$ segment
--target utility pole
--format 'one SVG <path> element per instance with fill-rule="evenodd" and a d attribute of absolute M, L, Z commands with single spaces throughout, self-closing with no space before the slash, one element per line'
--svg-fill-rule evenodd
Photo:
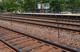
<path fill-rule="evenodd" d="M 35 0 L 35 12 L 37 12 L 36 7 L 37 5 L 37 1 Z"/>
<path fill-rule="evenodd" d="M 42 0 L 40 1 L 41 7 L 41 8 L 40 12 L 44 12 L 44 8 L 43 4 L 45 2 Z"/>
<path fill-rule="evenodd" d="M 5 5 L 3 4 L 5 4 L 4 1 L 5 0 L 1 0 L 3 7 L 3 12 L 5 9 Z"/>

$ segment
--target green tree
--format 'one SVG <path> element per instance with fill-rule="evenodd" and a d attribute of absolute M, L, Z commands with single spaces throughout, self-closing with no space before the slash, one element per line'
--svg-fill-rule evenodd
<path fill-rule="evenodd" d="M 27 11 L 34 11 L 35 9 L 35 0 L 17 0 L 18 10 L 22 12 Z"/>
<path fill-rule="evenodd" d="M 72 11 L 73 13 L 80 12 L 80 0 L 75 0 L 71 3 L 72 5 Z"/>
<path fill-rule="evenodd" d="M 11 12 L 16 10 L 17 8 L 16 0 L 5 0 L 3 1 L 4 5 L 4 6 L 6 10 Z"/>
<path fill-rule="evenodd" d="M 0 2 L 0 12 L 2 12 L 4 8 L 3 9 L 3 4 L 4 3 Z"/>
<path fill-rule="evenodd" d="M 25 6 L 24 10 L 27 11 L 34 11 L 35 9 L 35 0 L 24 0 L 24 8 Z"/>
<path fill-rule="evenodd" d="M 50 0 L 50 10 L 54 12 L 57 12 L 61 11 L 60 5 L 61 5 L 59 1 L 57 0 Z"/>

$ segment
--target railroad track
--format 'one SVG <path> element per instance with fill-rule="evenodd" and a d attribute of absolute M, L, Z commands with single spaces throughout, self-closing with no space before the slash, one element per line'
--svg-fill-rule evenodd
<path fill-rule="evenodd" d="M 1 41 L 0 42 L 0 52 L 17 52 L 15 50 L 8 46 L 4 43 Z"/>
<path fill-rule="evenodd" d="M 44 19 L 46 21 L 48 20 L 50 22 L 52 20 L 54 23 L 55 21 L 59 21 L 58 23 L 60 23 L 60 21 L 63 21 L 61 23 L 66 23 L 67 22 L 67 23 L 70 23 L 70 22 L 74 24 L 73 22 L 78 23 L 80 22 L 79 18 L 77 21 L 75 18 L 71 19 L 69 18 L 70 19 L 60 18 L 59 17 L 57 18 L 57 16 L 53 16 L 52 18 L 51 16 L 37 16 L 36 14 L 35 16 L 28 16 L 28 15 L 19 15 L 19 16 L 18 15 L 0 15 L 5 17 L 14 17 L 14 18 L 16 17 L 16 18 L 22 18 L 23 17 L 23 18 L 27 18 L 28 17 L 28 18 L 32 18 L 32 19 Z M 63 22 L 64 21 L 64 22 Z"/>
<path fill-rule="evenodd" d="M 59 20 L 53 19 L 55 20 L 51 19 L 53 20 L 48 19 L 44 18 L 46 19 L 42 18 L 43 19 L 39 18 L 38 19 L 33 17 L 34 18 L 30 17 L 32 18 L 28 17 L 29 18 L 21 17 L 16 17 L 12 16 L 8 16 L 6 17 L 0 17 L 0 19 L 10 20 L 15 21 L 17 21 L 25 23 L 29 23 L 41 25 L 48 26 L 61 28 L 66 29 L 78 31 L 80 31 L 80 27 L 79 29 L 80 25 L 80 24 L 79 20 L 78 22 L 74 21 L 76 22 L 70 21 L 72 22 L 68 21 L 67 22 L 64 20 Z"/>
<path fill-rule="evenodd" d="M 16 52 L 71 52 L 67 50 L 66 50 L 62 48 L 57 47 L 53 45 L 51 45 L 42 41 L 35 39 L 31 37 L 27 36 L 24 35 L 10 30 L 0 27 L 0 40 L 14 49 L 16 51 L 12 51 L 14 52 L 18 51 Z M 1 44 L 0 48 L 2 46 Z M 6 51 L 5 48 L 4 51 Z M 9 50 L 11 50 L 10 48 Z"/>
<path fill-rule="evenodd" d="M 54 44 L 55 41 L 58 41 L 58 44 L 59 42 L 62 43 L 58 45 L 60 45 L 64 47 L 72 48 L 72 50 L 80 50 L 80 43 L 79 45 L 80 41 L 79 43 L 80 31 L 80 24 L 79 20 L 77 21 L 69 20 L 71 21 L 65 20 L 62 19 L 62 20 L 57 19 L 59 20 L 55 19 L 51 19 L 47 18 L 47 20 L 45 16 L 45 18 L 41 18 L 38 16 L 34 18 L 34 16 L 30 16 L 26 17 L 23 16 L 23 19 L 22 17 L 10 16 L 4 16 L 0 17 L 0 18 L 2 22 L 0 22 L 4 24 L 0 26 L 5 26 L 5 27 L 13 30 L 16 31 L 26 34 L 29 34 L 31 36 L 36 37 L 43 40 L 47 41 L 53 44 Z M 65 46 L 66 43 L 67 46 Z M 6 27 L 9 26 L 11 27 Z M 10 22 L 10 26 L 9 24 Z M 46 33 L 46 37 L 45 35 Z M 75 49 L 76 48 L 78 49 Z"/>
<path fill-rule="evenodd" d="M 62 16 L 61 15 L 45 15 L 44 13 L 42 16 L 41 14 L 11 14 L 11 15 L 8 14 L 8 15 L 5 16 L 15 16 L 15 17 L 17 16 L 17 17 L 24 17 L 25 18 L 26 17 L 26 18 L 29 17 L 30 18 L 46 19 L 47 20 L 48 19 L 48 20 L 57 20 L 57 21 L 80 22 L 80 19 L 79 16 L 73 16 L 73 15 L 69 16 L 68 15 L 62 15 Z M 27 17 L 26 16 L 27 16 Z"/>

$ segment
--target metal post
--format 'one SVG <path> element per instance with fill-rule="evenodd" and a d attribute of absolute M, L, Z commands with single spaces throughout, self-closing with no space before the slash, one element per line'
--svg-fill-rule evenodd
<path fill-rule="evenodd" d="M 36 0 L 35 1 L 35 12 L 36 10 Z"/>
<path fill-rule="evenodd" d="M 41 11 L 39 12 L 44 12 L 43 1 L 43 0 L 40 1 L 41 5 Z"/>

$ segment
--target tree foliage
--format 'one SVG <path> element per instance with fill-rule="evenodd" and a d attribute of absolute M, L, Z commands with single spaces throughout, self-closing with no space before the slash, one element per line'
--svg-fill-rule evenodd
<path fill-rule="evenodd" d="M 8 11 L 15 11 L 17 7 L 16 0 L 5 0 L 3 1 L 5 9 Z"/>
<path fill-rule="evenodd" d="M 35 0 L 24 0 L 24 10 L 27 11 L 34 11 L 35 9 Z"/>
<path fill-rule="evenodd" d="M 0 3 L 0 13 L 4 8 L 3 7 L 3 3 L 1 1 Z"/>
<path fill-rule="evenodd" d="M 49 2 L 50 4 L 50 9 L 52 12 L 56 12 L 67 11 L 72 11 L 70 12 L 74 11 L 78 11 L 76 12 L 80 11 L 79 8 L 80 10 L 80 0 L 3 0 L 4 5 L 5 9 L 5 10 L 10 11 L 18 11 L 22 12 L 27 11 L 25 12 L 30 11 L 35 11 L 36 9 L 37 2 L 38 3 L 44 3 Z M 0 9 L 2 9 L 3 8 L 1 4 L 0 5 Z"/>

